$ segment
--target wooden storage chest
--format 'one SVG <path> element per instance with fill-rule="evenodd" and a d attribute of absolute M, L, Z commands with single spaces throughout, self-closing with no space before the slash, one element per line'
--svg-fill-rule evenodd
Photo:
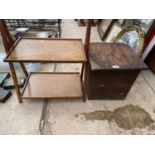
<path fill-rule="evenodd" d="M 147 67 L 128 45 L 123 44 L 119 43 L 92 43 L 90 44 L 89 53 L 88 76 L 87 85 L 88 83 L 87 95 L 88 93 L 88 99 L 125 99 L 125 98 L 137 77 L 140 71 L 144 69 L 147 69 Z"/>

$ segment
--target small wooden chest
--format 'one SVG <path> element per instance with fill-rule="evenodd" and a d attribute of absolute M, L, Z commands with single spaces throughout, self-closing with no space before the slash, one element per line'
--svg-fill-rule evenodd
<path fill-rule="evenodd" d="M 126 96 L 137 77 L 140 71 L 140 70 L 147 69 L 147 67 L 128 45 L 123 44 L 119 43 L 92 43 L 90 44 L 89 53 L 88 75 L 88 87 L 87 91 L 88 95 L 88 99 L 125 99 Z"/>

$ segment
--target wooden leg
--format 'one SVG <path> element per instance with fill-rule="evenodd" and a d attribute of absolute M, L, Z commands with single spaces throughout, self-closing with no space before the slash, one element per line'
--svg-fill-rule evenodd
<path fill-rule="evenodd" d="M 20 63 L 20 65 L 25 75 L 25 77 L 28 77 L 28 73 L 24 64 L 22 63 Z"/>
<path fill-rule="evenodd" d="M 9 62 L 9 65 L 12 77 L 15 87 L 18 99 L 19 103 L 22 103 L 21 95 L 20 90 L 18 84 L 16 73 L 14 67 L 13 63 L 11 62 Z"/>
<path fill-rule="evenodd" d="M 83 86 L 83 101 L 85 102 L 86 101 L 87 91 L 87 64 L 86 62 L 83 66 L 84 69 L 83 70 L 84 77 Z"/>
<path fill-rule="evenodd" d="M 83 80 L 84 68 L 85 64 L 83 63 L 82 62 L 81 74 L 81 82 Z"/>

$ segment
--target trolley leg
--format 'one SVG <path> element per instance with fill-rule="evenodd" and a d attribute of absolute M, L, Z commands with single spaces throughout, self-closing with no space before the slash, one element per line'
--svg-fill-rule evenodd
<path fill-rule="evenodd" d="M 84 64 L 83 65 L 83 72 L 84 76 L 83 87 L 83 101 L 86 102 L 87 90 L 87 63 L 86 63 Z"/>
<path fill-rule="evenodd" d="M 21 69 L 22 67 L 23 72 L 25 75 L 25 77 L 28 77 L 28 73 L 24 64 L 22 63 L 20 63 Z"/>
<path fill-rule="evenodd" d="M 9 62 L 9 65 L 12 77 L 15 87 L 18 99 L 19 103 L 22 103 L 21 95 L 20 90 L 18 84 L 17 78 L 14 66 L 12 62 Z"/>
<path fill-rule="evenodd" d="M 83 77 L 85 65 L 86 64 L 82 63 L 81 74 L 81 82 L 83 79 Z"/>

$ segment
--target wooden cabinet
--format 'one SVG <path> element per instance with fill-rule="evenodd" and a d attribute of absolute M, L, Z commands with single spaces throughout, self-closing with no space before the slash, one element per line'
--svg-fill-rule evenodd
<path fill-rule="evenodd" d="M 88 99 L 124 99 L 128 93 L 134 82 L 135 81 L 140 70 L 147 69 L 147 67 L 141 60 L 131 49 L 128 45 L 123 44 L 119 43 L 92 43 L 90 44 L 89 55 L 88 76 L 88 89 L 87 91 L 88 95 Z"/>

